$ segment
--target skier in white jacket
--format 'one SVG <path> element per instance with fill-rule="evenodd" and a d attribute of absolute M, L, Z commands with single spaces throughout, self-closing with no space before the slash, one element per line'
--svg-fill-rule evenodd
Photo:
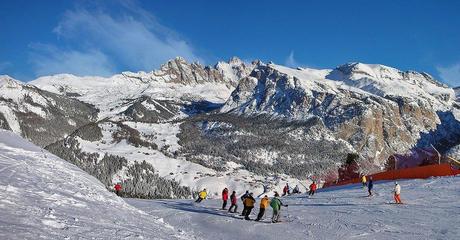
<path fill-rule="evenodd" d="M 399 182 L 395 182 L 394 192 L 394 196 L 395 202 L 396 204 L 400 204 L 402 203 L 400 198 L 401 190 L 401 186 L 397 183 Z"/>

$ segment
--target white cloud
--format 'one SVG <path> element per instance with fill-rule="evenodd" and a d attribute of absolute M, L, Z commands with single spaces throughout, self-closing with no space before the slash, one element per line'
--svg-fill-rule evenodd
<path fill-rule="evenodd" d="M 445 67 L 440 67 L 442 66 L 437 67 L 437 70 L 442 81 L 451 86 L 452 87 L 456 87 L 460 86 L 460 63 L 456 63 L 456 64 Z"/>
<path fill-rule="evenodd" d="M 296 60 L 294 56 L 294 51 L 291 51 L 289 55 L 286 59 L 285 61 L 285 65 L 289 67 L 296 68 L 294 67 L 299 67 L 300 65 Z"/>
<path fill-rule="evenodd" d="M 80 51 L 68 50 L 63 50 L 51 45 L 41 44 L 30 44 L 32 51 L 30 60 L 33 66 L 36 75 L 39 76 L 61 73 L 70 73 L 82 76 L 89 75 L 110 76 L 114 71 L 114 67 L 109 61 L 107 56 L 102 52 L 95 50 Z"/>
<path fill-rule="evenodd" d="M 69 72 L 79 75 L 86 74 L 105 75 L 125 70 L 152 70 L 168 60 L 180 55 L 190 61 L 202 61 L 194 52 L 193 48 L 174 31 L 158 23 L 153 15 L 138 6 L 135 2 L 127 1 L 121 1 L 123 12 L 115 17 L 99 9 L 90 11 L 84 8 L 79 8 L 65 12 L 62 19 L 54 30 L 59 38 L 59 42 L 68 47 L 65 48 L 47 45 L 45 51 L 37 50 L 37 46 L 32 48 L 31 61 L 37 74 L 47 74 L 65 72 Z"/>
<path fill-rule="evenodd" d="M 310 65 L 298 62 L 296 58 L 295 59 L 295 55 L 294 51 L 291 51 L 287 58 L 285 60 L 284 64 L 289 67 L 294 68 L 300 67 L 304 68 L 308 68 L 313 66 L 311 65 Z"/>

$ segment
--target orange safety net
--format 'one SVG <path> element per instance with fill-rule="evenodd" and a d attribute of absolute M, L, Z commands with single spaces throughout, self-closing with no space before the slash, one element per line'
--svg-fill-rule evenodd
<path fill-rule="evenodd" d="M 370 175 L 374 181 L 383 180 L 411 179 L 422 179 L 431 177 L 442 176 L 451 176 L 455 175 L 460 174 L 460 170 L 454 168 L 449 164 L 445 163 L 445 164 L 423 166 L 390 171 L 382 172 Z M 355 183 L 360 183 L 362 179 L 358 178 L 349 180 L 343 181 L 328 185 L 322 187 L 337 186 Z"/>

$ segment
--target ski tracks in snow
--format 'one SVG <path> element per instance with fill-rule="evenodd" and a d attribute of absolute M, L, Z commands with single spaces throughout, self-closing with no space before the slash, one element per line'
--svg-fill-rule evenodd
<path fill-rule="evenodd" d="M 304 239 L 455 239 L 460 235 L 458 230 L 460 210 L 457 203 L 460 198 L 460 177 L 422 180 L 415 180 L 399 181 L 402 187 L 402 199 L 405 204 L 387 204 L 394 201 L 392 191 L 394 186 L 393 182 L 375 182 L 375 195 L 367 198 L 367 189 L 363 189 L 357 185 L 348 186 L 334 190 L 319 190 L 313 198 L 308 198 L 303 195 L 298 195 L 282 198 L 283 203 L 289 205 L 288 209 L 282 207 L 282 219 L 286 221 L 275 225 L 268 222 L 272 214 L 271 209 L 267 209 L 263 222 L 247 221 L 238 216 L 219 210 L 221 200 L 206 200 L 199 204 L 192 204 L 190 200 L 140 200 L 132 199 L 126 200 L 131 204 L 147 212 L 152 212 L 164 218 L 166 222 L 189 232 L 193 231 L 199 238 L 208 239 Z M 259 210 L 256 205 L 251 214 L 251 219 L 255 218 Z M 239 212 L 243 209 L 239 201 Z"/>

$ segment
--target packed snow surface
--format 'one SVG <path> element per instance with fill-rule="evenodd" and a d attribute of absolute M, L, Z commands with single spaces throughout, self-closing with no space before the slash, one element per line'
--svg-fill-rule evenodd
<path fill-rule="evenodd" d="M 75 166 L 46 152 L 11 132 L 0 129 L 0 239 L 185 239 L 185 234 L 178 229 L 164 223 L 162 219 L 137 209 L 107 190 L 98 180 L 84 172 Z M 194 239 L 189 234 L 186 239 Z"/>
<path fill-rule="evenodd" d="M 460 208 L 459 204 L 460 194 L 460 176 L 421 180 L 410 180 L 400 181 L 403 205 L 390 204 L 393 200 L 393 182 L 378 182 L 374 185 L 375 193 L 374 197 L 367 197 L 367 190 L 358 185 L 319 190 L 313 197 L 308 198 L 304 195 L 291 196 L 282 198 L 283 203 L 290 206 L 282 209 L 282 222 L 273 224 L 269 220 L 272 214 L 271 208 L 267 211 L 263 220 L 259 222 L 243 220 L 241 216 L 220 210 L 221 200 L 206 200 L 199 204 L 193 203 L 189 200 L 147 200 L 129 199 L 127 202 L 151 214 L 157 215 L 173 226 L 194 233 L 199 239 L 261 239 L 265 240 L 274 239 L 446 239 L 457 239 L 460 235 Z M 253 220 L 259 210 L 259 198 L 250 216 Z M 238 199 L 238 210 L 241 214 L 242 204 Z"/>

